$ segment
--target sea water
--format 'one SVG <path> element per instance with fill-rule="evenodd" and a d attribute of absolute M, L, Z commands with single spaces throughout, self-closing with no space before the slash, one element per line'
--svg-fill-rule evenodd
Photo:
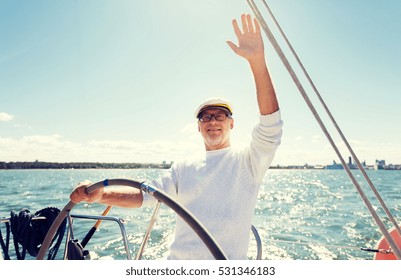
<path fill-rule="evenodd" d="M 270 169 L 266 175 L 260 190 L 253 223 L 261 237 L 263 254 L 261 259 L 272 260 L 288 259 L 301 260 L 320 260 L 372 259 L 373 255 L 360 249 L 362 247 L 374 248 L 382 235 L 351 181 L 344 170 L 298 170 Z M 46 207 L 56 207 L 61 209 L 69 202 L 69 194 L 78 183 L 84 180 L 95 182 L 110 178 L 125 178 L 139 180 L 160 178 L 166 170 L 160 169 L 83 169 L 79 170 L 0 170 L 0 218 L 9 218 L 11 209 L 17 212 L 25 207 L 33 213 Z M 142 259 L 164 259 L 168 252 L 169 245 L 174 235 L 175 213 L 163 204 Z M 393 215 L 397 221 L 401 222 L 401 171 L 368 170 L 368 175 Z M 88 249 L 94 252 L 101 258 L 126 259 L 125 251 L 119 228 L 114 222 L 104 221 L 87 245 Z M 113 207 L 107 216 L 117 216 L 124 220 L 128 236 L 130 252 L 135 256 L 147 228 L 153 209 L 144 208 L 136 209 Z M 353 172 L 387 228 L 392 226 L 363 177 L 357 170 Z M 99 215 L 105 210 L 105 205 L 81 203 L 74 207 L 72 214 L 82 214 Z M 82 239 L 95 222 L 74 219 L 74 238 Z M 249 259 L 254 259 L 256 255 L 256 241 L 251 235 Z M 12 259 L 16 259 L 12 238 L 9 251 Z M 0 228 L 5 238 L 5 224 L 1 223 Z M 63 245 L 56 259 L 62 259 Z M 26 259 L 35 259 L 27 253 Z"/>

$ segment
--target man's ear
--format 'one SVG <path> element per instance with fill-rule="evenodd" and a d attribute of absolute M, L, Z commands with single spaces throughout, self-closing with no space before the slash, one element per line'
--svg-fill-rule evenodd
<path fill-rule="evenodd" d="M 234 125 L 234 119 L 231 119 L 230 128 L 233 129 Z"/>

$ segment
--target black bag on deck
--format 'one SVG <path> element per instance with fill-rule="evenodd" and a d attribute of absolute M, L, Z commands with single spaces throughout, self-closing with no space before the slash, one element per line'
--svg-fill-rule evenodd
<path fill-rule="evenodd" d="M 79 243 L 77 239 L 73 239 L 68 241 L 68 251 L 67 256 L 68 260 L 85 260 L 88 255 L 89 255 L 89 251 L 88 250 L 84 250 L 83 246 Z"/>

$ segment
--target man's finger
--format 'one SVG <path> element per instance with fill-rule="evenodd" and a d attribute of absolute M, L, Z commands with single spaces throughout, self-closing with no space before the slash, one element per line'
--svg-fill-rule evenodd
<path fill-rule="evenodd" d="M 242 14 L 241 17 L 243 32 L 244 34 L 249 32 L 249 28 L 248 30 L 246 15 L 244 14 Z"/>
<path fill-rule="evenodd" d="M 251 16 L 248 14 L 246 17 L 248 29 L 249 32 L 253 33 L 255 32 L 254 29 L 253 22 Z"/>
<path fill-rule="evenodd" d="M 233 19 L 232 23 L 235 33 L 238 38 L 243 35 L 240 29 L 236 20 L 237 19 Z"/>
<path fill-rule="evenodd" d="M 226 41 L 230 48 L 236 53 L 238 53 L 238 51 L 239 47 L 232 42 L 230 41 Z"/>
<path fill-rule="evenodd" d="M 260 32 L 260 26 L 256 18 L 254 18 L 255 32 L 255 33 L 259 34 Z"/>

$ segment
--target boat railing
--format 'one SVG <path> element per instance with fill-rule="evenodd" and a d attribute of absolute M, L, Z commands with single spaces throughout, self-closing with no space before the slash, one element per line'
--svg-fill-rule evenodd
<path fill-rule="evenodd" d="M 85 214 L 70 214 L 71 220 L 75 219 L 98 220 L 115 222 L 119 226 L 126 255 L 127 260 L 132 260 L 132 256 L 127 236 L 127 232 L 124 224 L 124 220 L 120 218 L 113 216 L 87 215 Z M 151 219 L 150 224 L 141 244 L 136 256 L 136 260 L 140 260 L 145 249 L 146 243 L 148 242 L 151 230 L 156 220 L 156 216 L 159 210 L 160 206 L 156 206 L 154 214 Z M 256 260 L 261 260 L 262 256 L 262 244 L 260 236 L 255 226 L 252 224 L 251 230 L 253 234 L 256 244 L 257 248 L 256 253 Z M 67 242 L 74 236 L 71 236 L 71 230 L 73 226 L 73 222 L 69 222 L 68 227 L 65 247 L 64 254 L 64 259 L 67 259 L 68 250 L 67 247 Z"/>
<path fill-rule="evenodd" d="M 110 221 L 115 222 L 119 226 L 125 251 L 126 252 L 127 260 L 132 260 L 132 257 L 131 252 L 129 246 L 126 229 L 124 224 L 124 220 L 114 216 L 87 215 L 77 214 L 72 214 L 69 216 L 73 219 L 81 219 L 103 221 Z M 67 243 L 71 238 L 71 230 L 67 230 L 67 236 L 66 241 L 67 239 L 64 255 L 64 259 L 67 259 L 68 250 L 67 247 Z M 69 229 L 73 228 L 72 227 L 72 223 L 70 221 L 69 223 Z"/>
<path fill-rule="evenodd" d="M 115 216 L 92 215 L 82 214 L 74 214 L 68 213 L 67 218 L 67 229 L 66 233 L 64 254 L 63 258 L 64 260 L 68 259 L 68 242 L 72 239 L 74 239 L 73 226 L 73 220 L 78 219 L 90 220 L 103 221 L 108 221 L 113 222 L 117 224 L 120 230 L 121 235 L 127 260 L 133 260 L 132 256 L 126 230 L 123 219 Z M 150 235 L 153 226 L 156 221 L 157 215 L 160 207 L 159 203 L 155 208 L 155 210 L 153 214 L 147 231 L 144 236 L 143 240 L 136 256 L 136 260 L 141 259 L 143 251 L 144 251 Z M 262 257 L 262 244 L 260 236 L 255 226 L 252 225 L 251 230 L 253 234 L 256 244 L 257 249 L 256 254 L 256 260 L 260 260 Z M 9 223 L 9 219 L 4 218 L 0 220 L 1 223 Z M 42 220 L 47 219 L 44 217 L 34 217 L 33 220 Z"/>

